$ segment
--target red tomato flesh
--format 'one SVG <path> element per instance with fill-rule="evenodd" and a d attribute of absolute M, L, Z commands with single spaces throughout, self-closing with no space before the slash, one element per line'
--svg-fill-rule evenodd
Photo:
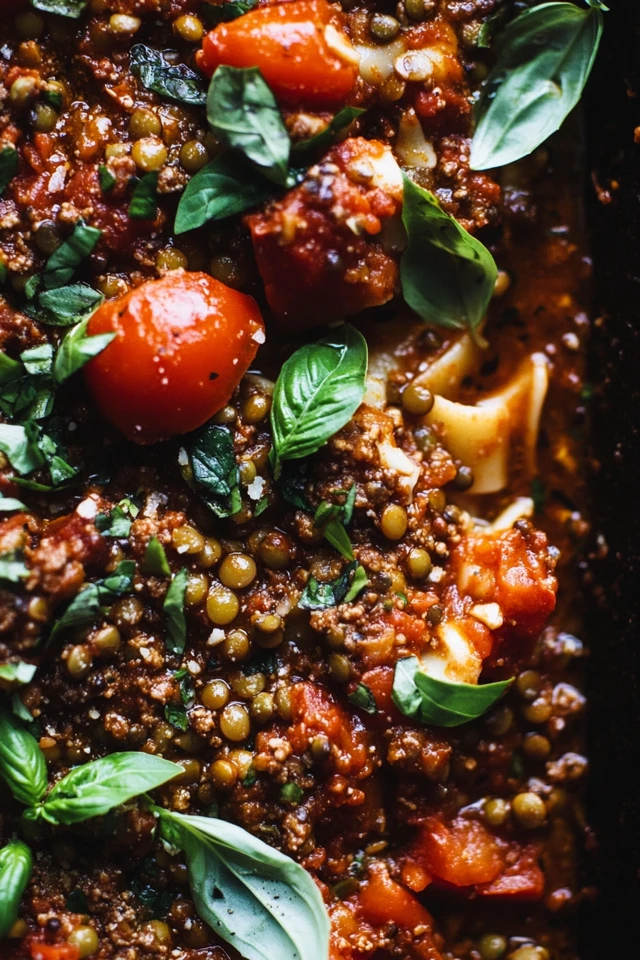
<path fill-rule="evenodd" d="M 197 56 L 199 66 L 210 77 L 220 64 L 241 68 L 257 66 L 278 100 L 285 105 L 328 108 L 342 104 L 356 82 L 357 66 L 338 56 L 326 40 L 333 30 L 342 33 L 343 15 L 324 0 L 295 0 L 285 3 L 260 7 L 230 22 L 217 25 L 204 39 L 202 49 Z"/>
<path fill-rule="evenodd" d="M 161 279 L 146 282 L 117 299 L 103 304 L 92 317 L 88 326 L 88 335 L 116 332 L 115 339 L 85 366 L 85 378 L 89 391 L 103 415 L 130 439 L 145 444 L 191 431 L 205 422 L 226 403 L 264 340 L 264 327 L 260 312 L 252 297 L 236 292 L 205 273 L 170 273 Z"/>

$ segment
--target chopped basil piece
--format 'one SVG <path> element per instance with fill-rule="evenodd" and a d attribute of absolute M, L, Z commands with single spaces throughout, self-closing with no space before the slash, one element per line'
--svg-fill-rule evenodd
<path fill-rule="evenodd" d="M 32 422 L 25 425 L 0 424 L 0 450 L 5 454 L 11 465 L 19 474 L 28 474 L 44 464 L 45 458 L 37 444 L 38 430 L 37 425 Z"/>
<path fill-rule="evenodd" d="M 116 538 L 128 538 L 131 528 L 131 522 L 120 505 L 116 505 L 108 514 L 98 514 L 95 519 L 95 525 L 97 530 L 104 536 L 108 536 Z"/>
<path fill-rule="evenodd" d="M 282 801 L 296 805 L 300 804 L 305 794 L 298 784 L 290 782 L 283 785 L 281 789 L 280 794 Z"/>
<path fill-rule="evenodd" d="M 274 389 L 271 421 L 274 444 L 276 477 L 280 474 L 280 461 L 301 458 L 314 453 L 350 420 L 364 397 L 367 366 L 367 345 L 363 337 L 353 326 L 346 324 L 321 341 L 301 347 L 283 365 Z"/>
<path fill-rule="evenodd" d="M 424 672 L 417 657 L 411 656 L 396 662 L 392 695 L 394 703 L 404 715 L 414 718 L 423 724 L 447 727 L 455 727 L 481 716 L 489 710 L 511 684 L 512 679 L 481 685 L 435 679 Z"/>
<path fill-rule="evenodd" d="M 349 128 L 357 118 L 367 111 L 365 109 L 348 106 L 341 109 L 332 119 L 325 130 L 305 140 L 300 141 L 292 146 L 292 153 L 296 159 L 306 159 L 310 156 L 320 156 L 330 148 Z"/>
<path fill-rule="evenodd" d="M 357 566 L 351 585 L 344 599 L 345 604 L 346 603 L 352 602 L 358 595 L 369 583 L 366 572 L 362 566 Z"/>
<path fill-rule="evenodd" d="M 116 178 L 106 165 L 101 164 L 98 169 L 98 174 L 100 186 L 103 193 L 107 193 L 111 191 L 117 182 Z"/>
<path fill-rule="evenodd" d="M 188 571 L 183 567 L 174 577 L 167 592 L 163 606 L 163 611 L 165 616 L 167 639 L 166 644 L 169 651 L 173 653 L 183 653 L 186 640 L 186 620 L 184 612 L 184 604 L 188 575 Z"/>
<path fill-rule="evenodd" d="M 5 146 L 0 151 L 0 196 L 16 174 L 18 166 L 18 152 L 13 146 Z"/>
<path fill-rule="evenodd" d="M 146 174 L 141 178 L 135 186 L 132 194 L 128 210 L 129 215 L 131 219 L 142 220 L 155 220 L 157 216 L 157 195 L 158 173 L 154 171 Z"/>
<path fill-rule="evenodd" d="M 557 130 L 580 99 L 594 63 L 602 33 L 604 4 L 592 0 L 587 11 L 569 2 L 544 3 L 522 12 L 496 37 L 496 61 L 486 82 L 476 110 L 476 127 L 471 146 L 470 165 L 472 169 L 481 170 L 504 166 L 528 155 Z"/>
<path fill-rule="evenodd" d="M 19 660 L 17 663 L 8 663 L 0 664 L 0 679 L 5 681 L 22 685 L 29 683 L 32 679 L 36 671 L 36 666 Z"/>
<path fill-rule="evenodd" d="M 206 92 L 200 75 L 182 63 L 173 64 L 170 58 L 177 55 L 175 51 L 168 50 L 162 51 L 156 50 L 143 44 L 135 44 L 130 51 L 130 71 L 138 77 L 145 88 L 183 103 L 203 106 L 206 102 Z"/>
<path fill-rule="evenodd" d="M 211 131 L 225 145 L 239 150 L 260 169 L 263 174 L 274 183 L 284 185 L 287 180 L 291 142 L 274 96 L 257 67 L 237 68 L 222 65 L 218 67 L 211 80 L 207 97 L 207 118 Z"/>
<path fill-rule="evenodd" d="M 71 628 L 86 626 L 95 622 L 102 615 L 101 605 L 113 603 L 117 598 L 131 591 L 135 572 L 135 561 L 126 560 L 119 563 L 114 573 L 96 583 L 87 583 L 72 600 L 60 618 L 54 623 L 49 638 L 51 643 L 59 634 Z"/>
<path fill-rule="evenodd" d="M 80 220 L 76 225 L 71 236 L 54 251 L 49 258 L 42 273 L 42 282 L 46 289 L 57 288 L 69 283 L 78 267 L 92 252 L 101 236 L 101 230 L 90 226 Z"/>
<path fill-rule="evenodd" d="M 41 292 L 38 297 L 38 303 L 49 313 L 44 315 L 37 314 L 36 319 L 47 324 L 61 326 L 69 326 L 73 325 L 90 313 L 104 300 L 103 295 L 85 283 L 78 283 Z"/>
<path fill-rule="evenodd" d="M 183 704 L 188 707 L 192 706 L 195 700 L 195 691 L 194 682 L 189 670 L 185 668 L 181 668 L 174 673 L 174 678 L 178 684 L 181 698 Z"/>
<path fill-rule="evenodd" d="M 228 428 L 209 423 L 194 435 L 188 448 L 189 460 L 196 492 L 217 517 L 231 516 L 239 511 L 242 505 L 239 484 L 239 478 L 232 434 Z"/>
<path fill-rule="evenodd" d="M 170 702 L 165 705 L 164 711 L 165 719 L 175 728 L 184 732 L 189 728 L 189 722 L 184 703 L 176 704 Z"/>
<path fill-rule="evenodd" d="M 4 939 L 8 934 L 17 919 L 22 896 L 29 880 L 32 870 L 33 861 L 31 852 L 25 844 L 18 840 L 13 840 L 0 850 L 0 939 Z"/>
<path fill-rule="evenodd" d="M 238 161 L 238 158 L 225 154 L 217 157 L 196 173 L 190 180 L 179 202 L 174 225 L 175 233 L 180 234 L 197 228 L 210 221 L 220 220 L 240 213 L 259 205 L 270 197 L 274 191 L 269 185 L 258 178 L 252 169 Z"/>
<path fill-rule="evenodd" d="M 133 588 L 136 563 L 132 560 L 123 560 L 117 566 L 114 572 L 102 580 L 98 582 L 98 587 L 101 601 L 111 602 L 116 596 L 120 596 L 130 592 Z"/>
<path fill-rule="evenodd" d="M 0 496 L 0 512 L 6 512 L 26 510 L 28 509 L 24 503 L 17 498 Z"/>
<path fill-rule="evenodd" d="M 435 195 L 414 183 L 407 175 L 403 173 L 404 195 L 402 218 L 407 234 L 407 247 L 401 258 L 400 268 L 402 291 L 405 302 L 425 321 L 447 328 L 468 330 L 478 339 L 477 331 L 483 320 L 494 289 L 497 271 L 493 257 L 480 241 L 470 235 L 457 221 L 442 210 Z"/>
<path fill-rule="evenodd" d="M 92 358 L 104 350 L 115 337 L 116 333 L 110 333 L 87 336 L 86 330 L 91 317 L 87 317 L 68 332 L 61 343 L 56 354 L 53 371 L 55 383 L 60 384 L 64 382 L 81 368 Z"/>
<path fill-rule="evenodd" d="M 171 572 L 164 548 L 157 537 L 155 536 L 150 539 L 147 545 L 142 563 L 142 571 L 157 576 L 168 576 Z"/>
<path fill-rule="evenodd" d="M 348 700 L 353 704 L 369 714 L 373 715 L 377 713 L 377 706 L 375 698 L 369 687 L 362 683 L 359 683 L 355 690 L 348 695 Z"/>
<path fill-rule="evenodd" d="M 34 8 L 61 16 L 77 19 L 80 16 L 86 5 L 87 0 L 32 0 Z"/>
<path fill-rule="evenodd" d="M 14 550 L 0 555 L 0 582 L 11 583 L 16 584 L 29 576 L 29 570 L 23 562 L 22 556 L 19 552 Z"/>

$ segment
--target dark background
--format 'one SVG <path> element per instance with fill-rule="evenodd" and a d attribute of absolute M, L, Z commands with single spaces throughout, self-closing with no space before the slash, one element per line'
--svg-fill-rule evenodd
<path fill-rule="evenodd" d="M 597 839 L 594 859 L 586 864 L 586 883 L 596 883 L 600 894 L 581 916 L 581 955 L 585 960 L 640 956 L 640 688 L 640 143 L 634 143 L 634 128 L 640 142 L 640 0 L 610 0 L 610 12 L 605 14 L 604 41 L 587 91 L 585 116 L 588 150 L 587 212 L 594 269 L 596 323 L 591 345 L 590 379 L 597 387 L 592 406 L 593 503 L 594 533 L 605 537 L 590 564 L 589 688 L 591 705 L 589 818 Z"/>

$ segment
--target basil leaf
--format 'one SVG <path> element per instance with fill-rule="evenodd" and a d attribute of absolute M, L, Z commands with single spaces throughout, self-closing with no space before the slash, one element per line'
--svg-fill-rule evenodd
<path fill-rule="evenodd" d="M 258 167 L 267 178 L 276 184 L 285 185 L 287 178 L 291 142 L 274 96 L 257 67 L 237 68 L 220 65 L 212 77 L 207 97 L 207 118 L 211 131 L 225 145 L 239 150 Z"/>
<path fill-rule="evenodd" d="M 128 210 L 130 219 L 143 220 L 155 220 L 157 216 L 157 194 L 158 172 L 154 171 L 146 174 L 141 178 L 135 186 L 132 194 Z"/>
<path fill-rule="evenodd" d="M 31 852 L 27 846 L 20 841 L 14 840 L 0 850 L 0 939 L 5 938 L 18 917 L 21 899 L 31 875 L 33 862 Z"/>
<path fill-rule="evenodd" d="M 0 450 L 5 454 L 11 465 L 19 474 L 28 474 L 44 464 L 45 459 L 36 442 L 37 436 L 37 427 L 34 435 L 33 425 L 23 425 L 0 424 Z"/>
<path fill-rule="evenodd" d="M 306 512 L 312 513 L 313 509 L 306 496 L 306 488 L 310 480 L 308 463 L 300 460 L 286 462 L 282 466 L 282 471 L 279 478 L 279 488 L 284 498 L 295 507 Z"/>
<path fill-rule="evenodd" d="M 294 353 L 283 365 L 274 389 L 271 421 L 275 454 L 275 475 L 280 473 L 280 461 L 301 458 L 316 452 L 324 443 L 347 423 L 360 405 L 364 396 L 367 365 L 367 345 L 363 337 L 353 326 L 346 324 L 318 343 L 306 345 Z"/>
<path fill-rule="evenodd" d="M 0 196 L 16 174 L 18 167 L 18 154 L 16 149 L 11 146 L 5 146 L 0 151 Z"/>
<path fill-rule="evenodd" d="M 169 702 L 165 706 L 164 711 L 165 719 L 175 728 L 184 732 L 189 728 L 189 722 L 184 703 L 177 704 Z"/>
<path fill-rule="evenodd" d="M 102 192 L 106 194 L 111 191 L 117 182 L 116 178 L 110 170 L 108 166 L 101 164 L 98 169 L 98 173 L 99 181 Z"/>
<path fill-rule="evenodd" d="M 352 561 L 355 559 L 351 542 L 348 534 L 343 524 L 338 520 L 332 518 L 323 528 L 323 535 L 328 541 L 344 558 Z"/>
<path fill-rule="evenodd" d="M 54 362 L 53 372 L 55 381 L 58 385 L 64 382 L 81 368 L 92 358 L 104 350 L 115 337 L 116 333 L 110 333 L 87 336 L 86 332 L 90 317 L 87 317 L 68 332 L 59 346 Z"/>
<path fill-rule="evenodd" d="M 62 16 L 76 19 L 79 18 L 86 5 L 87 0 L 32 0 L 33 6 L 37 9 Z"/>
<path fill-rule="evenodd" d="M 229 22 L 248 12 L 257 5 L 258 0 L 233 0 L 233 2 L 224 2 L 220 4 L 207 3 L 203 5 L 203 12 L 204 18 L 208 24 L 214 26 L 222 22 Z"/>
<path fill-rule="evenodd" d="M 328 582 L 319 582 L 315 577 L 310 576 L 298 604 L 302 609 L 312 610 L 325 609 L 336 606 L 344 602 L 348 592 L 357 566 L 356 562 L 351 562 L 336 579 Z"/>
<path fill-rule="evenodd" d="M 53 347 L 47 343 L 28 349 L 22 352 L 20 359 L 28 373 L 33 376 L 44 375 L 49 375 L 52 369 Z"/>
<path fill-rule="evenodd" d="M 102 815 L 145 792 L 157 788 L 184 771 L 181 766 L 160 757 L 142 752 L 121 752 L 76 767 L 56 783 L 43 802 L 38 805 L 31 815 L 33 819 L 41 818 L 55 825 L 71 825 Z"/>
<path fill-rule="evenodd" d="M 121 506 L 117 505 L 107 514 L 98 514 L 95 519 L 95 525 L 97 530 L 104 536 L 108 536 L 116 538 L 128 538 L 131 528 L 131 521 L 126 515 Z"/>
<path fill-rule="evenodd" d="M 155 536 L 150 539 L 147 545 L 142 563 L 142 571 L 157 576 L 169 576 L 171 572 L 164 548 L 157 537 Z"/>
<path fill-rule="evenodd" d="M 0 384 L 6 384 L 18 378 L 22 375 L 22 369 L 20 361 L 12 359 L 4 353 L 0 353 Z"/>
<path fill-rule="evenodd" d="M 497 56 L 477 106 L 477 123 L 471 146 L 470 165 L 472 169 L 481 170 L 503 166 L 528 155 L 556 131 L 579 101 L 595 60 L 603 29 L 602 5 L 591 5 L 588 11 L 568 2 L 552 2 L 539 5 L 521 13 L 499 34 L 496 42 Z"/>
<path fill-rule="evenodd" d="M 53 349 L 48 343 L 22 352 L 18 362 L 0 354 L 0 408 L 8 417 L 36 420 L 49 415 L 53 405 L 53 388 L 51 380 L 51 364 Z"/>
<path fill-rule="evenodd" d="M 482 243 L 473 237 L 450 216 L 443 211 L 434 195 L 416 184 L 403 173 L 404 195 L 402 218 L 407 234 L 407 247 L 402 256 L 400 265 L 401 283 L 404 300 L 423 320 L 446 328 L 467 329 L 473 334 L 483 321 L 495 284 L 497 269 L 492 256 Z"/>
<path fill-rule="evenodd" d="M 481 685 L 453 682 L 437 679 L 423 672 L 418 657 L 412 656 L 396 662 L 392 695 L 394 703 L 403 714 L 415 718 L 425 724 L 447 727 L 455 727 L 481 716 L 492 706 L 512 683 L 512 679 Z"/>
<path fill-rule="evenodd" d="M 54 624 L 50 633 L 49 640 L 53 641 L 58 635 L 67 629 L 89 625 L 95 621 L 101 614 L 99 589 L 97 585 L 89 582 L 73 599 L 62 615 Z"/>
<path fill-rule="evenodd" d="M 182 568 L 174 577 L 168 589 L 163 606 L 163 612 L 165 616 L 167 636 L 166 645 L 169 651 L 175 653 L 183 653 L 186 640 L 186 620 L 184 612 L 184 602 L 188 576 L 187 568 Z"/>
<path fill-rule="evenodd" d="M 357 566 L 351 585 L 344 599 L 345 604 L 346 603 L 352 602 L 357 596 L 368 584 L 368 578 L 366 572 L 362 566 Z"/>
<path fill-rule="evenodd" d="M 77 283 L 72 285 L 60 287 L 40 293 L 38 300 L 39 304 L 52 315 L 44 316 L 38 315 L 37 319 L 50 325 L 67 326 L 75 324 L 87 314 L 92 312 L 104 299 L 103 295 L 85 283 Z"/>
<path fill-rule="evenodd" d="M 123 560 L 117 566 L 113 573 L 101 581 L 98 581 L 98 590 L 100 599 L 107 602 L 111 602 L 115 598 L 132 591 L 136 565 L 134 560 Z"/>
<path fill-rule="evenodd" d="M 269 185 L 259 180 L 251 169 L 246 169 L 234 158 L 227 155 L 220 155 L 206 165 L 191 178 L 178 204 L 174 228 L 177 235 L 201 226 L 206 222 L 220 220 L 241 213 L 266 201 L 273 193 Z"/>
<path fill-rule="evenodd" d="M 226 427 L 207 423 L 194 437 L 189 447 L 188 452 L 194 482 L 199 495 L 216 516 L 221 518 L 233 515 L 241 509 L 242 504 L 239 486 L 239 478 L 232 434 Z"/>
<path fill-rule="evenodd" d="M 0 581 L 16 584 L 29 576 L 29 570 L 25 565 L 20 554 L 16 551 L 10 551 L 0 556 Z"/>
<path fill-rule="evenodd" d="M 292 146 L 291 150 L 296 160 L 303 159 L 313 154 L 320 155 L 327 151 L 349 128 L 355 120 L 367 111 L 361 108 L 348 106 L 341 109 L 333 118 L 325 130 L 305 140 L 300 141 Z"/>
<path fill-rule="evenodd" d="M 10 663 L 0 664 L 0 680 L 21 685 L 29 683 L 32 679 L 36 671 L 36 666 L 19 660 L 17 663 Z"/>
<path fill-rule="evenodd" d="M 184 815 L 155 807 L 160 817 L 161 831 L 168 841 L 183 849 L 186 856 L 192 895 L 199 916 L 226 942 L 247 960 L 325 960 L 329 953 L 329 921 L 319 890 L 309 874 L 294 861 L 234 824 L 214 818 Z"/>
<path fill-rule="evenodd" d="M 367 713 L 373 715 L 377 713 L 377 706 L 375 698 L 369 687 L 362 683 L 359 683 L 355 690 L 348 695 L 348 700 L 355 705 Z"/>
<path fill-rule="evenodd" d="M 130 51 L 130 72 L 138 77 L 145 88 L 183 103 L 201 105 L 206 104 L 206 93 L 200 76 L 183 63 L 173 64 L 166 57 L 177 52 L 168 50 L 162 51 L 156 50 L 142 44 L 135 44 Z"/>
<path fill-rule="evenodd" d="M 5 512 L 27 510 L 27 506 L 17 498 L 0 496 L 0 512 Z"/>
<path fill-rule="evenodd" d="M 28 806 L 36 804 L 43 796 L 47 787 L 47 775 L 45 758 L 36 740 L 12 714 L 0 710 L 0 775 L 4 779 L 16 800 Z"/>
<path fill-rule="evenodd" d="M 304 792 L 298 784 L 291 782 L 283 785 L 280 792 L 280 796 L 282 801 L 296 805 L 298 805 L 302 800 L 304 796 Z"/>
<path fill-rule="evenodd" d="M 89 226 L 80 220 L 76 225 L 70 237 L 49 257 L 42 274 L 42 281 L 46 289 L 61 287 L 70 281 L 77 268 L 92 252 L 101 236 L 101 230 Z"/>
<path fill-rule="evenodd" d="M 174 678 L 178 683 L 182 702 L 185 706 L 189 707 L 193 705 L 195 701 L 195 691 L 193 678 L 186 668 L 182 668 L 174 673 Z"/>

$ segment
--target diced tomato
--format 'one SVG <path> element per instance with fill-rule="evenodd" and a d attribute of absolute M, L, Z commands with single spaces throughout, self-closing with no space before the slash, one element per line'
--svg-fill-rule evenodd
<path fill-rule="evenodd" d="M 523 849 L 515 863 L 508 865 L 498 877 L 491 882 L 477 887 L 475 892 L 480 896 L 505 898 L 528 901 L 540 899 L 544 893 L 545 881 L 544 875 L 538 863 L 538 851 L 534 844 Z"/>
<path fill-rule="evenodd" d="M 293 685 L 291 689 L 291 701 L 294 724 L 289 731 L 289 738 L 294 750 L 299 753 L 304 753 L 315 736 L 321 733 L 325 735 L 333 746 L 337 747 L 341 755 L 340 768 L 341 773 L 355 772 L 361 770 L 367 762 L 367 744 L 362 730 L 357 729 L 346 711 L 341 708 L 324 688 L 312 683 L 305 682 Z"/>
<path fill-rule="evenodd" d="M 386 868 L 381 864 L 376 864 L 371 870 L 368 880 L 360 888 L 357 899 L 358 911 L 366 921 L 375 926 L 379 926 L 391 921 L 404 928 L 413 929 L 420 926 L 431 928 L 433 923 L 431 915 L 408 890 L 389 877 Z"/>
<path fill-rule="evenodd" d="M 493 836 L 480 822 L 459 817 L 446 825 L 439 817 L 432 816 L 421 824 L 421 833 L 411 850 L 410 858 L 425 868 L 431 875 L 455 886 L 464 887 L 493 881 L 503 870 L 506 845 Z"/>
<path fill-rule="evenodd" d="M 56 944 L 49 944 L 38 942 L 32 942 L 29 946 L 31 954 L 31 960 L 78 960 L 80 954 L 78 948 L 71 944 L 66 943 Z"/>
<path fill-rule="evenodd" d="M 326 108 L 342 104 L 354 85 L 357 75 L 356 56 L 351 59 L 350 44 L 343 30 L 343 15 L 325 0 L 294 0 L 290 2 L 260 7 L 228 23 L 221 23 L 204 38 L 202 50 L 197 56 L 198 64 L 209 77 L 222 64 L 241 68 L 257 66 L 279 101 L 285 105 Z"/>

